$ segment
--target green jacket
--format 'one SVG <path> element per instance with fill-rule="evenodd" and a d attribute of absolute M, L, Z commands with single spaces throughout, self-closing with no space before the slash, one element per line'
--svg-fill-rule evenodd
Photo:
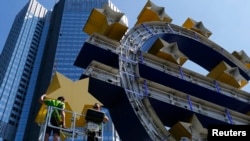
<path fill-rule="evenodd" d="M 46 99 L 45 101 L 44 99 L 44 104 L 46 104 L 48 106 L 52 106 L 57 108 L 64 109 L 65 107 L 65 103 L 59 100 Z M 59 109 L 54 109 L 54 111 L 52 113 L 52 117 L 56 119 L 57 119 L 58 123 L 61 121 L 62 121 L 61 115 L 59 111 Z"/>

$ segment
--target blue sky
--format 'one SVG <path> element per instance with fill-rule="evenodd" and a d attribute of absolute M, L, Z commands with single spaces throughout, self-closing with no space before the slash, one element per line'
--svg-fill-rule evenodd
<path fill-rule="evenodd" d="M 165 12 L 173 19 L 172 23 L 178 25 L 182 25 L 187 18 L 190 17 L 197 21 L 201 21 L 213 34 L 208 38 L 219 45 L 229 52 L 244 50 L 250 57 L 250 7 L 249 9 L 250 1 L 248 0 L 183 0 L 150 0 L 154 3 L 159 6 L 165 7 Z M 0 0 L 0 20 L 1 18 L 0 27 L 0 52 L 1 52 L 11 26 L 16 14 L 29 0 Z M 129 27 L 132 27 L 136 21 L 137 16 L 142 8 L 145 4 L 147 0 L 111 0 L 122 12 L 126 14 L 129 20 Z M 56 0 L 38 0 L 41 4 L 50 9 L 51 9 Z M 242 89 L 250 92 L 250 86 L 247 86 Z M 199 69 L 200 73 L 204 73 L 202 69 Z"/>

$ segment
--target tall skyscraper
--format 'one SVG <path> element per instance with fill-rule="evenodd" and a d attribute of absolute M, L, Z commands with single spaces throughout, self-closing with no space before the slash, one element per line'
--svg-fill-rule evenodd
<path fill-rule="evenodd" d="M 50 12 L 35 0 L 30 0 L 17 15 L 13 24 L 10 32 L 0 57 L 1 62 L 0 63 L 0 140 L 8 140 L 13 141 L 17 134 L 21 138 L 24 134 L 21 132 L 17 132 L 19 127 L 22 131 L 26 126 L 30 114 L 33 114 L 31 110 L 32 106 L 31 106 L 34 95 L 38 74 L 40 67 L 40 63 L 42 58 L 44 45 L 46 36 L 46 31 L 48 31 L 48 27 L 46 24 L 46 20 Z"/>
<path fill-rule="evenodd" d="M 34 121 L 38 110 L 41 105 L 37 103 L 40 95 L 46 91 L 54 71 L 58 71 L 67 77 L 73 80 L 78 80 L 84 70 L 73 65 L 76 58 L 84 42 L 89 36 L 82 31 L 84 25 L 93 8 L 103 8 L 105 4 L 109 4 L 111 8 L 117 11 L 118 9 L 108 0 L 61 0 L 56 3 L 53 9 L 53 13 L 45 8 L 35 0 L 30 0 L 17 15 L 14 22 L 0 57 L 1 62 L 0 63 L 0 140 L 12 141 L 13 140 L 38 140 L 39 128 Z M 112 141 L 114 129 L 112 123 L 105 126 L 104 141 Z"/>
<path fill-rule="evenodd" d="M 84 42 L 89 36 L 82 31 L 85 24 L 93 8 L 102 8 L 107 4 L 114 10 L 118 11 L 119 10 L 108 0 L 61 0 L 54 6 L 53 13 L 51 19 L 51 31 L 48 36 L 47 46 L 51 52 L 55 52 L 55 56 L 54 60 L 48 60 L 44 62 L 50 65 L 46 68 L 51 68 L 53 64 L 53 70 L 61 73 L 72 80 L 78 80 L 82 74 L 83 70 L 75 65 L 74 67 L 74 62 L 79 52 L 82 47 Z M 104 128 L 103 141 L 113 141 L 113 136 L 114 130 L 113 125 L 110 121 Z M 48 72 L 44 73 L 48 75 Z"/>

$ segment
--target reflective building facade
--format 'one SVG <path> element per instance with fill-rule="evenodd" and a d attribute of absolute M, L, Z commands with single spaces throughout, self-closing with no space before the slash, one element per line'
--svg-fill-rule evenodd
<path fill-rule="evenodd" d="M 101 8 L 108 4 L 117 11 L 118 9 L 108 0 L 61 0 L 56 3 L 53 9 L 53 13 L 45 8 L 35 0 L 30 0 L 17 15 L 10 32 L 0 57 L 0 113 L 0 140 L 37 140 L 39 133 L 39 126 L 34 122 L 36 114 L 40 107 L 38 100 L 41 95 L 46 92 L 48 86 L 53 75 L 53 72 L 58 71 L 73 81 L 78 80 L 84 70 L 73 65 L 74 62 L 84 42 L 89 36 L 81 30 L 88 18 L 90 13 L 93 8 Z M 113 141 L 115 132 L 112 122 L 105 125 L 103 141 Z"/>
<path fill-rule="evenodd" d="M 49 38 L 49 42 L 51 47 L 56 46 L 56 51 L 54 63 L 54 70 L 59 72 L 69 78 L 73 80 L 79 80 L 81 74 L 82 74 L 83 70 L 78 67 L 73 65 L 76 58 L 84 42 L 89 36 L 82 31 L 83 27 L 89 16 L 92 9 L 95 8 L 102 8 L 106 4 L 110 3 L 109 0 L 60 0 L 54 8 L 54 12 L 55 16 L 52 19 L 56 18 L 57 22 L 54 22 L 52 26 L 54 31 L 51 35 L 52 38 Z"/>
<path fill-rule="evenodd" d="M 50 64 L 48 68 L 53 68 L 52 73 L 56 71 L 60 73 L 74 81 L 79 79 L 83 71 L 80 67 L 74 66 L 74 62 L 84 42 L 89 36 L 85 33 L 82 30 L 89 16 L 92 9 L 95 8 L 101 8 L 108 4 L 113 6 L 109 0 L 60 0 L 54 7 L 52 16 L 51 21 L 51 32 L 48 37 L 47 45 L 49 49 L 52 49 L 52 52 L 55 52 L 55 56 L 53 61 L 49 60 L 45 61 L 48 63 L 55 62 L 52 64 Z M 114 136 L 114 130 L 113 125 L 110 121 L 104 128 L 103 141 L 112 141 Z"/>
<path fill-rule="evenodd" d="M 18 140 L 22 139 L 30 114 L 32 114 L 31 107 L 32 109 L 32 102 L 38 77 L 40 67 L 40 63 L 42 58 L 46 34 L 46 29 L 48 32 L 48 27 L 45 26 L 46 20 L 49 14 L 47 10 L 35 0 L 30 0 L 17 15 L 13 24 L 10 32 L 0 57 L 0 101 L 0 140 L 14 140 L 15 136 L 18 136 Z M 20 130 L 21 132 L 17 132 Z"/>

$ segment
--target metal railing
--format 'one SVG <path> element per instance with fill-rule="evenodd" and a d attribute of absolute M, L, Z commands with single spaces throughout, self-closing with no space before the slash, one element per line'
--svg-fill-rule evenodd
<path fill-rule="evenodd" d="M 81 121 L 79 122 L 79 120 L 81 120 L 85 119 L 85 115 L 77 113 L 72 111 L 66 110 L 64 110 L 66 117 L 66 125 L 67 127 L 64 128 L 60 126 L 57 126 L 50 124 L 52 112 L 55 110 L 62 110 L 56 107 L 48 106 L 47 108 L 47 112 L 44 123 L 39 126 L 41 126 L 40 129 L 39 141 L 44 141 L 44 140 L 46 133 L 46 127 L 50 127 L 52 128 L 59 129 L 60 131 L 60 140 L 65 141 L 87 141 L 87 126 L 84 124 L 83 124 L 85 122 Z M 102 141 L 102 135 L 99 139 L 99 141 Z M 67 125 L 70 125 L 69 128 Z M 53 138 L 53 136 L 49 137 L 52 138 Z M 80 124 L 78 123 L 82 123 L 82 124 L 78 125 Z M 103 132 L 103 128 L 101 129 Z M 104 126 L 100 126 L 102 127 Z M 69 119 L 71 120 L 68 120 Z"/>

